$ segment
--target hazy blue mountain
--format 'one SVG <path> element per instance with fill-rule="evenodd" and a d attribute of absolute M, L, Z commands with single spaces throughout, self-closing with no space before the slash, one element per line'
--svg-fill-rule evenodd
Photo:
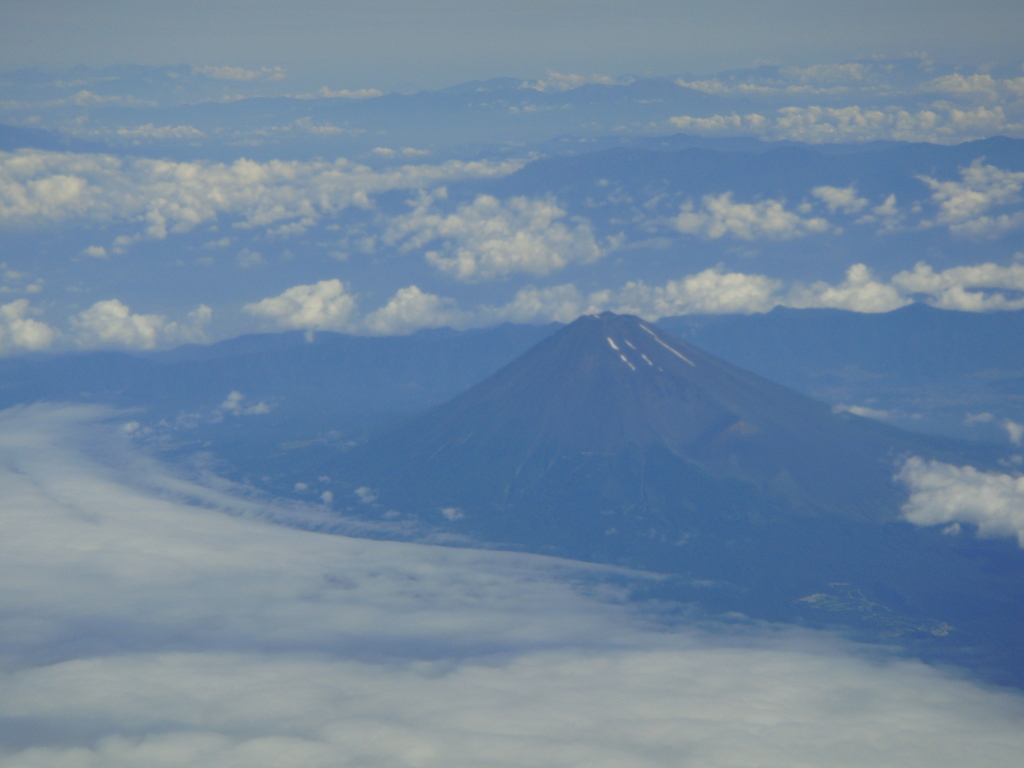
<path fill-rule="evenodd" d="M 699 486 L 741 489 L 755 505 L 861 520 L 895 520 L 904 494 L 891 482 L 899 457 L 922 453 L 955 455 L 956 446 L 846 414 L 752 374 L 670 336 L 635 317 L 605 314 L 580 318 L 473 388 L 357 451 L 351 459 L 366 469 L 345 470 L 353 477 L 366 470 L 374 480 L 358 484 L 399 488 L 406 505 L 412 498 L 420 508 L 480 507 L 455 528 L 484 526 L 483 531 L 530 531 L 566 501 L 556 488 L 569 477 L 611 463 L 617 467 L 584 493 L 595 496 L 572 506 L 642 510 L 644 515 L 673 508 L 672 495 L 658 485 L 661 479 L 646 469 L 651 461 L 676 465 L 680 475 L 691 474 Z"/>
<path fill-rule="evenodd" d="M 909 379 L 926 379 L 938 376 L 949 377 L 989 370 L 1024 371 L 1024 346 L 1016 342 L 1024 338 L 1024 312 L 999 312 L 983 313 L 943 310 L 917 303 L 886 313 L 858 313 L 829 309 L 794 309 L 779 307 L 765 314 L 682 316 L 662 319 L 657 323 L 671 333 L 779 382 L 809 373 L 853 367 L 869 372 L 903 376 Z"/>
<path fill-rule="evenodd" d="M 311 342 L 302 332 L 248 335 L 206 346 L 190 345 L 153 353 L 98 352 L 28 355 L 0 359 L 0 407 L 42 400 L 69 400 L 144 407 L 150 420 L 215 409 L 231 391 L 242 391 L 252 402 L 267 401 L 275 419 L 285 416 L 306 419 L 300 433 L 337 417 L 347 422 L 389 414 L 407 414 L 442 402 L 496 371 L 561 326 L 507 325 L 472 331 L 437 330 L 396 337 L 366 337 L 318 331 Z M 966 313 L 914 304 L 891 313 L 870 314 L 833 310 L 779 308 L 765 314 L 664 317 L 657 326 L 733 364 L 829 403 L 866 406 L 889 413 L 891 423 L 918 430 L 1006 443 L 1000 419 L 1024 420 L 1024 312 Z M 966 413 L 992 413 L 991 421 L 965 423 Z"/>
<path fill-rule="evenodd" d="M 1024 555 L 1012 544 L 949 536 L 903 523 L 898 515 L 906 494 L 892 479 L 903 458 L 914 455 L 952 460 L 994 460 L 998 454 L 896 430 L 856 416 L 833 414 L 828 407 L 735 367 L 634 318 L 608 314 L 580 318 L 460 396 L 357 448 L 328 451 L 324 463 L 304 469 L 336 478 L 328 486 L 351 514 L 375 520 L 398 520 L 439 541 L 486 544 L 631 566 L 674 575 L 662 590 L 674 600 L 693 600 L 715 610 L 737 610 L 772 620 L 820 621 L 803 598 L 845 585 L 885 603 L 893 614 L 875 628 L 921 645 L 917 651 L 946 659 L 973 648 L 973 662 L 1000 679 L 1023 679 L 1024 665 L 1012 652 L 1012 635 L 1024 627 L 1024 615 L 1015 601 L 1024 594 Z M 856 606 L 850 606 L 827 619 L 857 625 Z"/>
<path fill-rule="evenodd" d="M 394 413 L 409 413 L 444 400 L 486 376 L 551 332 L 551 326 L 503 325 L 488 329 L 460 332 L 447 329 L 424 331 L 409 336 L 369 337 L 326 332 L 249 335 L 207 346 L 189 345 L 165 352 L 145 353 L 96 352 L 18 357 L 0 360 L 0 407 L 43 400 L 99 402 L 147 408 L 151 418 L 173 417 L 181 413 L 215 410 L 231 391 L 243 392 L 252 402 L 264 401 L 273 409 L 322 425 L 329 419 L 366 420 Z"/>
<path fill-rule="evenodd" d="M 677 336 L 756 373 L 834 404 L 867 405 L 905 427 L 957 436 L 1006 441 L 1000 425 L 1001 419 L 1024 420 L 1024 312 L 973 313 L 937 309 L 917 302 L 890 313 L 855 313 L 838 310 L 777 308 L 766 314 L 673 317 L 660 320 L 659 325 Z"/>

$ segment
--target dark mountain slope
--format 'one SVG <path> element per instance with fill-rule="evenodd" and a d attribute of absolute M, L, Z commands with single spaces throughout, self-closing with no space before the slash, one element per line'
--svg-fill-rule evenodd
<path fill-rule="evenodd" d="M 610 462 L 620 466 L 610 476 L 627 472 L 616 500 L 642 509 L 676 485 L 679 473 L 694 473 L 696 486 L 724 484 L 769 504 L 806 514 L 828 513 L 854 519 L 894 520 L 904 494 L 891 480 L 901 455 L 948 450 L 949 446 L 847 414 L 834 414 L 827 406 L 740 369 L 670 336 L 637 318 L 607 314 L 581 318 L 478 385 L 362 450 L 353 460 L 376 478 L 376 482 L 444 506 L 491 505 L 496 509 L 545 503 L 536 497 L 540 487 L 567 482 L 560 474 Z M 662 461 L 680 466 L 661 477 L 652 469 Z"/>
<path fill-rule="evenodd" d="M 826 406 L 728 364 L 633 317 L 607 315 L 583 317 L 544 340 L 520 358 L 451 401 L 409 421 L 398 429 L 308 471 L 333 476 L 334 501 L 352 500 L 347 513 L 371 519 L 402 520 L 438 541 L 488 544 L 600 562 L 616 563 L 670 575 L 651 595 L 772 620 L 844 624 L 877 639 L 903 637 L 926 657 L 971 665 L 1000 680 L 1024 683 L 1024 661 L 1014 650 L 1024 626 L 1024 554 L 1010 541 L 980 541 L 971 534 L 945 536 L 939 528 L 917 528 L 899 519 L 906 491 L 892 480 L 904 456 L 921 455 L 963 464 L 973 459 L 962 444 L 911 434 L 866 419 L 834 413 Z"/>

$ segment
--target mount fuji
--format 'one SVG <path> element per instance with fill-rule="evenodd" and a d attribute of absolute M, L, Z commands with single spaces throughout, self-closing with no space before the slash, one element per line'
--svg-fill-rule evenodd
<path fill-rule="evenodd" d="M 363 517 L 399 521 L 437 542 L 508 548 L 631 567 L 665 575 L 658 596 L 764 619 L 843 625 L 883 636 L 906 636 L 944 659 L 970 651 L 997 676 L 1024 677 L 1024 663 L 1010 652 L 1024 624 L 1018 605 L 1024 593 L 1024 557 L 1014 544 L 913 526 L 900 517 L 908 492 L 895 478 L 904 461 L 912 456 L 985 466 L 996 461 L 994 449 L 902 431 L 828 406 L 723 361 L 635 317 L 607 314 L 582 316 L 469 390 L 355 449 L 332 456 L 321 469 L 334 477 L 335 498 L 361 498 L 351 511 Z"/>

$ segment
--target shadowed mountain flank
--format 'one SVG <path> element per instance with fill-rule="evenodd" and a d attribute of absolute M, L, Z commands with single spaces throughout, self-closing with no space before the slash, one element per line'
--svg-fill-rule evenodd
<path fill-rule="evenodd" d="M 606 314 L 579 318 L 458 397 L 353 450 L 335 455 L 321 469 L 333 478 L 334 499 L 351 499 L 348 514 L 403 524 L 434 541 L 504 547 L 638 568 L 666 575 L 648 596 L 771 620 L 841 625 L 873 638 L 906 637 L 920 654 L 950 662 L 968 653 L 996 679 L 1024 680 L 1024 664 L 1011 651 L 1023 624 L 1013 603 L 1024 595 L 1024 560 L 1015 543 L 944 534 L 940 527 L 918 528 L 900 518 L 907 491 L 892 480 L 905 457 L 917 455 L 959 463 L 994 460 L 988 449 L 905 432 L 827 406 L 718 359 L 635 317 Z"/>
<path fill-rule="evenodd" d="M 924 450 L 932 442 L 849 414 L 834 414 L 827 406 L 740 369 L 675 338 L 636 317 L 608 313 L 578 319 L 470 390 L 355 453 L 352 468 L 368 472 L 367 481 L 397 492 L 406 504 L 471 507 L 495 517 L 535 516 L 538 508 L 564 507 L 567 499 L 589 498 L 599 509 L 624 505 L 640 513 L 689 507 L 697 498 L 706 507 L 712 497 L 733 499 L 726 506 L 771 508 L 806 515 L 830 514 L 852 519 L 895 520 L 904 494 L 891 480 L 901 456 Z M 582 479 L 592 471 L 597 471 L 597 486 Z"/>

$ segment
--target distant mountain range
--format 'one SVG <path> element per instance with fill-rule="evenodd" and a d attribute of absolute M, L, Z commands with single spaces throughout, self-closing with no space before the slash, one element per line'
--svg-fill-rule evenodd
<path fill-rule="evenodd" d="M 154 419 L 215 408 L 231 390 L 273 404 L 275 411 L 320 427 L 332 419 L 368 424 L 385 415 L 406 415 L 440 403 L 474 385 L 562 326 L 505 325 L 472 331 L 430 330 L 408 336 L 370 337 L 318 332 L 310 340 L 301 332 L 244 336 L 206 346 L 188 345 L 170 351 L 150 353 L 96 352 L 26 355 L 0 359 L 0 407 L 42 400 L 113 403 L 125 407 L 143 406 Z M 778 308 L 763 315 L 692 315 L 660 320 L 657 326 L 740 367 L 824 401 L 894 409 L 893 422 L 907 428 L 1005 442 L 1005 434 L 998 431 L 999 418 L 1024 419 L 1024 312 L 966 313 L 915 304 L 890 313 L 869 314 L 832 310 Z M 994 412 L 992 423 L 964 424 L 966 412 Z"/>

